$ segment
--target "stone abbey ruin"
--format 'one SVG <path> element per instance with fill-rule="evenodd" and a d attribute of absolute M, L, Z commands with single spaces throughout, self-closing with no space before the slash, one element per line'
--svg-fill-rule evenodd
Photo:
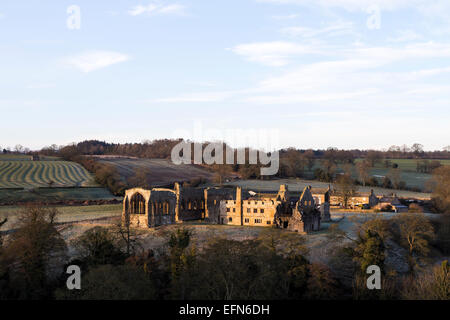
<path fill-rule="evenodd" d="M 163 225 L 179 223 L 190 220 L 203 220 L 212 224 L 222 224 L 231 225 L 276 227 L 301 233 L 306 233 L 320 230 L 320 221 L 330 221 L 330 190 L 314 193 L 311 187 L 306 187 L 300 195 L 291 194 L 286 185 L 281 185 L 277 193 L 267 193 L 257 194 L 250 191 L 244 191 L 240 188 L 182 188 L 179 183 L 175 183 L 174 189 L 154 188 L 150 190 L 135 188 L 127 190 L 124 198 L 122 219 L 123 223 L 128 223 L 133 227 L 140 227 L 149 228 Z"/>
<path fill-rule="evenodd" d="M 164 188 L 154 188 L 150 190 L 135 188 L 127 190 L 124 198 L 122 219 L 123 223 L 129 222 L 130 226 L 149 228 L 191 220 L 201 220 L 213 224 L 274 227 L 304 233 L 320 230 L 320 223 L 330 221 L 330 207 L 342 207 L 342 197 L 330 189 L 313 189 L 309 186 L 304 188 L 303 192 L 299 193 L 289 191 L 286 185 L 280 185 L 278 192 L 258 193 L 243 190 L 239 187 L 233 188 L 223 188 L 213 187 L 201 188 L 183 187 L 178 183 L 174 183 L 174 189 Z M 346 199 L 350 208 L 371 208 L 381 210 L 389 206 L 395 212 L 404 212 L 409 209 L 401 203 L 397 197 L 376 196 L 373 190 L 369 194 L 358 193 Z"/>

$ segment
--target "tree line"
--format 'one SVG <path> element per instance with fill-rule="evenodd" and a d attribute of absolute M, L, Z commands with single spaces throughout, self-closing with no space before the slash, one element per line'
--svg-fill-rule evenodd
<path fill-rule="evenodd" d="M 141 143 L 127 143 L 121 144 L 117 143 L 108 143 L 104 141 L 92 140 L 87 140 L 74 144 L 78 149 L 80 153 L 90 155 L 118 155 L 133 156 L 145 158 L 156 158 L 169 159 L 174 146 L 184 139 L 163 139 L 147 140 Z M 340 150 L 337 148 L 331 147 L 327 149 L 308 150 L 304 149 L 297 149 L 300 153 L 311 152 L 314 154 L 314 158 L 321 159 L 331 152 L 333 152 L 339 160 L 363 158 L 382 159 L 450 159 L 450 146 L 445 147 L 441 150 L 431 151 L 425 151 L 423 145 L 416 143 L 410 146 L 405 145 L 399 146 L 392 146 L 384 150 L 362 150 L 358 149 L 348 150 Z M 40 153 L 48 155 L 55 155 L 66 146 L 62 146 L 52 145 L 52 146 L 41 148 Z M 292 148 L 278 150 L 281 154 L 294 148 Z M 19 149 L 15 148 L 14 150 L 30 150 L 19 145 Z M 202 142 L 205 145 L 209 142 Z M 12 151 L 10 149 L 4 151 Z"/>

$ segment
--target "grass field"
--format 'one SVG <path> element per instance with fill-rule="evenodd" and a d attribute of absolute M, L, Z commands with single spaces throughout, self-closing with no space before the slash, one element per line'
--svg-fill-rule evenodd
<path fill-rule="evenodd" d="M 45 161 L 6 160 L 0 159 L 0 189 L 5 188 L 25 188 L 48 187 L 52 181 L 52 187 L 71 187 L 75 186 L 84 187 L 98 186 L 95 182 L 92 176 L 87 170 L 77 163 L 57 160 Z"/>
<path fill-rule="evenodd" d="M 194 165 L 174 165 L 171 161 L 162 159 L 138 159 L 116 158 L 102 158 L 101 162 L 113 165 L 117 168 L 121 176 L 125 178 L 132 176 L 137 168 L 144 168 L 149 170 L 150 175 L 149 179 L 152 186 L 158 186 L 170 184 L 176 182 L 188 181 L 194 178 L 210 178 L 214 175 L 210 171 Z"/>
<path fill-rule="evenodd" d="M 409 188 L 416 188 L 421 190 L 424 192 L 428 192 L 430 191 L 427 185 L 429 180 L 432 178 L 431 174 L 421 173 L 417 173 L 416 168 L 418 159 L 388 159 L 391 163 L 391 165 L 395 163 L 398 165 L 401 170 L 401 180 L 404 181 Z M 384 161 L 380 161 L 382 162 L 376 164 L 374 168 L 370 168 L 370 176 L 376 177 L 380 183 L 384 177 L 389 174 L 390 168 L 385 168 Z M 321 167 L 320 161 L 316 161 L 316 163 L 311 171 L 306 171 L 306 176 L 310 179 L 314 179 L 314 170 Z M 356 168 L 357 167 L 353 167 L 352 174 L 353 178 L 358 179 L 358 174 Z M 438 160 L 443 165 L 450 165 L 450 160 Z M 338 172 L 345 172 L 340 164 L 338 167 Z M 365 159 L 356 159 L 355 162 L 356 163 L 363 161 Z"/>
<path fill-rule="evenodd" d="M 403 171 L 412 172 L 416 172 L 417 162 L 418 161 L 420 161 L 420 159 L 388 159 L 392 164 L 394 163 L 398 164 L 399 168 Z M 374 169 L 386 169 L 384 166 L 384 161 L 381 161 L 383 162 L 377 164 Z M 450 165 L 450 160 L 444 159 L 446 160 L 437 160 L 443 165 Z M 364 160 L 365 159 L 358 159 L 354 162 L 360 162 Z M 434 160 L 430 160 L 428 161 L 432 161 Z"/>
<path fill-rule="evenodd" d="M 401 180 L 405 182 L 408 187 L 418 188 L 423 191 L 430 191 L 427 185 L 432 176 L 431 174 L 421 173 L 416 172 L 417 163 L 418 159 L 387 159 L 393 164 L 397 164 L 401 171 Z M 386 168 L 383 160 L 381 163 L 377 163 L 374 168 L 371 169 L 370 173 L 371 175 L 381 179 L 388 175 L 391 168 Z M 437 160 L 443 165 L 450 165 L 450 160 Z M 358 176 L 355 169 L 354 175 L 355 179 Z M 361 161 L 364 159 L 357 159 L 356 163 Z"/>
<path fill-rule="evenodd" d="M 89 200 L 114 199 L 115 197 L 108 189 L 100 187 L 90 187 L 88 188 L 46 188 L 18 190 L 8 189 L 0 189 L 0 202 L 6 202 L 10 203 L 11 201 L 20 202 L 33 202 L 37 201 L 48 202 L 70 200 Z"/>
<path fill-rule="evenodd" d="M 116 205 L 104 205 L 82 206 L 58 206 L 56 207 L 60 213 L 57 217 L 57 222 L 70 222 L 79 221 L 109 217 L 120 217 L 122 210 L 122 204 Z M 3 231 L 8 230 L 14 227 L 18 210 L 21 208 L 14 206 L 5 206 L 0 208 L 0 221 L 4 218 L 8 218 L 8 222 L 0 229 Z"/>

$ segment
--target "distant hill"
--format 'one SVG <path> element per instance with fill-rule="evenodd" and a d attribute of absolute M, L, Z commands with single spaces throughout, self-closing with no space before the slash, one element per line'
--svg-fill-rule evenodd
<path fill-rule="evenodd" d="M 191 180 L 197 178 L 211 179 L 214 176 L 212 172 L 199 166 L 186 164 L 178 165 L 173 164 L 170 160 L 160 159 L 143 159 L 127 157 L 107 156 L 100 157 L 97 157 L 100 162 L 112 165 L 116 167 L 119 173 L 125 180 L 135 174 L 136 169 L 141 168 L 148 169 L 149 173 L 148 177 L 151 185 L 155 187 L 168 185 L 177 182 L 182 182 Z"/>

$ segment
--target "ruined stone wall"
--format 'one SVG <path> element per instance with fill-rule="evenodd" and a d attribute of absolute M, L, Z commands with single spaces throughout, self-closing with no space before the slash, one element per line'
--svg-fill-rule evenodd
<path fill-rule="evenodd" d="M 203 219 L 204 217 L 205 208 L 204 189 L 192 188 L 188 188 L 180 187 L 178 197 L 178 207 L 179 205 L 178 220 L 181 221 L 194 220 Z"/>
<path fill-rule="evenodd" d="M 216 224 L 220 224 L 220 202 L 223 200 L 236 200 L 236 193 L 235 189 L 227 188 L 208 188 L 204 190 L 205 204 L 206 202 L 204 217 L 206 222 Z"/>
<path fill-rule="evenodd" d="M 235 225 L 260 226 L 268 227 L 275 226 L 293 231 L 302 232 L 316 231 L 320 229 L 321 216 L 325 222 L 329 216 L 329 202 L 322 202 L 321 211 L 316 208 L 316 202 L 326 201 L 326 196 L 315 197 L 310 193 L 311 188 L 306 188 L 297 201 L 290 196 L 286 187 L 281 185 L 278 194 L 266 195 L 252 198 L 247 192 L 243 192 L 241 188 L 232 189 L 222 188 L 184 188 L 176 183 L 174 190 L 161 188 L 146 190 L 139 188 L 127 190 L 124 200 L 123 209 L 123 222 L 127 217 L 133 227 L 153 227 L 190 220 L 204 219 L 211 223 Z"/>
<path fill-rule="evenodd" d="M 128 220 L 131 227 L 149 227 L 148 204 L 148 200 L 150 197 L 150 191 L 140 188 L 135 188 L 126 190 L 124 199 L 122 217 L 122 223 L 125 224 Z M 141 196 L 144 202 L 143 204 L 136 204 L 135 201 Z M 135 210 L 137 206 L 140 210 Z"/>
<path fill-rule="evenodd" d="M 175 191 L 168 189 L 152 189 L 150 195 L 148 204 L 149 210 L 149 226 L 154 227 L 162 225 L 173 224 L 176 222 L 175 216 L 176 212 L 177 197 Z"/>
<path fill-rule="evenodd" d="M 330 204 L 327 202 L 320 204 L 321 221 L 327 222 L 331 221 L 330 208 Z"/>

